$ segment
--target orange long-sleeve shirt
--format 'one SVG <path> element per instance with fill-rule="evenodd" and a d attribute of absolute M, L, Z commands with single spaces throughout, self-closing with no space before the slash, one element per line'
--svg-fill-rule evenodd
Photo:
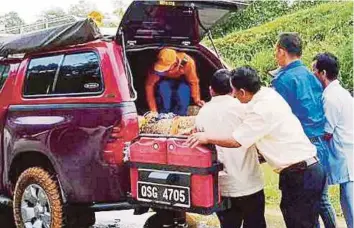
<path fill-rule="evenodd" d="M 196 67 L 195 62 L 190 56 L 181 52 L 177 52 L 177 56 L 181 63 L 182 59 L 188 60 L 186 64 L 177 68 L 167 72 L 165 76 L 159 76 L 151 72 L 148 75 L 145 87 L 146 92 L 146 96 L 150 111 L 157 111 L 157 107 L 155 95 L 155 86 L 159 80 L 163 77 L 174 79 L 179 79 L 184 76 L 186 80 L 189 84 L 191 88 L 191 96 L 194 102 L 196 103 L 200 100 L 200 96 L 199 79 L 197 75 Z"/>

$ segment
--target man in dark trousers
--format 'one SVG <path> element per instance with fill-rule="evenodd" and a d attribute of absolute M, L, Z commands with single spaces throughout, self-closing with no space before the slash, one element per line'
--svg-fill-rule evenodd
<path fill-rule="evenodd" d="M 322 166 L 316 156 L 316 148 L 311 143 L 305 134 L 299 121 L 292 112 L 289 106 L 286 102 L 277 92 L 270 88 L 261 87 L 260 79 L 255 70 L 249 67 L 241 67 L 233 71 L 231 81 L 234 96 L 242 102 L 247 104 L 245 116 L 241 124 L 233 129 L 233 133 L 229 135 L 225 135 L 218 133 L 199 132 L 190 136 L 186 143 L 189 147 L 194 147 L 200 144 L 214 144 L 218 146 L 230 148 L 248 148 L 254 144 L 274 171 L 280 174 L 279 182 L 279 186 L 282 192 L 281 208 L 287 228 L 313 228 L 318 220 L 320 198 L 326 181 L 326 176 Z"/>
<path fill-rule="evenodd" d="M 326 120 L 323 106 L 322 97 L 323 89 L 321 84 L 313 74 L 312 72 L 307 69 L 300 59 L 302 54 L 302 41 L 297 33 L 284 33 L 279 36 L 278 42 L 275 47 L 275 57 L 280 68 L 277 72 L 271 84 L 279 94 L 287 101 L 295 115 L 300 121 L 307 136 L 317 149 L 317 155 L 325 169 L 326 173 L 330 176 L 330 171 L 328 162 L 329 150 L 328 145 L 324 139 L 325 130 L 324 129 Z M 328 185 L 326 185 L 322 196 L 320 208 L 320 214 L 326 228 L 334 228 L 336 225 L 335 213 L 329 199 L 328 192 Z M 316 226 L 319 227 L 319 222 Z"/>
<path fill-rule="evenodd" d="M 243 147 L 237 148 L 225 148 L 216 146 L 218 160 L 223 164 L 224 168 L 219 174 L 219 183 L 221 194 L 224 200 L 228 200 L 232 206 L 228 209 L 217 213 L 222 228 L 266 228 L 266 222 L 264 214 L 265 208 L 265 197 L 263 189 L 263 179 L 256 148 L 253 146 L 250 148 Z M 246 111 L 245 106 L 232 96 L 232 91 L 230 83 L 230 71 L 225 69 L 219 69 L 212 77 L 210 84 L 210 92 L 212 99 L 203 106 L 196 117 L 196 128 L 200 131 L 222 135 L 231 135 L 235 127 L 241 125 Z"/>

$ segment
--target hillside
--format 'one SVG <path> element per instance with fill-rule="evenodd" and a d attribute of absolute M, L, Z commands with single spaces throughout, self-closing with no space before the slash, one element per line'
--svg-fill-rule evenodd
<path fill-rule="evenodd" d="M 306 9 L 298 11 L 295 13 L 280 17 L 272 21 L 256 27 L 241 31 L 230 33 L 226 36 L 215 40 L 216 45 L 224 59 L 233 67 L 247 64 L 256 68 L 260 73 L 265 84 L 269 84 L 270 78 L 267 73 L 268 71 L 276 68 L 276 63 L 274 59 L 274 47 L 279 33 L 284 32 L 298 32 L 301 36 L 304 42 L 303 59 L 306 65 L 310 66 L 313 58 L 317 52 L 329 51 L 338 56 L 341 62 L 341 81 L 346 88 L 351 91 L 353 90 L 353 57 L 352 53 L 353 47 L 353 21 L 352 17 L 353 11 L 353 2 L 332 2 L 319 5 Z"/>

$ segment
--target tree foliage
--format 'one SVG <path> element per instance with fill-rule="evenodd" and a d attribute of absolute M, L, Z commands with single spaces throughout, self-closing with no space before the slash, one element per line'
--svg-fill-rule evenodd
<path fill-rule="evenodd" d="M 113 0 L 112 2 L 114 6 L 114 9 L 113 14 L 117 16 L 117 17 L 121 19 L 123 16 L 124 15 L 126 6 L 122 0 Z"/>
<path fill-rule="evenodd" d="M 17 12 L 12 11 L 4 15 L 5 19 L 5 28 L 7 28 L 23 25 L 25 24 L 24 20 L 19 16 Z"/>
<path fill-rule="evenodd" d="M 51 19 L 63 17 L 68 15 L 67 14 L 63 9 L 59 7 L 54 7 L 56 8 L 52 8 L 48 10 L 42 11 L 42 13 L 40 15 L 41 18 L 44 19 L 50 20 Z"/>
<path fill-rule="evenodd" d="M 290 4 L 286 1 L 282 0 L 276 0 L 272 1 L 266 0 L 256 0 L 248 6 L 245 10 L 231 13 L 225 20 L 226 23 L 221 23 L 220 25 L 213 29 L 213 36 L 216 38 L 221 37 L 231 32 L 243 30 L 260 25 L 266 22 L 274 20 L 278 17 L 298 11 L 299 9 L 303 9 L 319 4 L 324 3 L 324 1 L 309 1 L 297 0 Z"/>
<path fill-rule="evenodd" d="M 69 10 L 69 14 L 75 16 L 83 18 L 86 18 L 90 12 L 91 13 L 93 11 L 98 11 L 96 5 L 89 1 L 85 0 L 80 0 L 77 4 L 71 5 Z"/>
<path fill-rule="evenodd" d="M 353 90 L 353 20 L 352 16 L 353 12 L 353 2 L 331 2 L 322 4 L 287 15 L 278 18 L 270 22 L 246 30 L 233 32 L 224 37 L 215 40 L 215 44 L 227 62 L 233 66 L 250 65 L 256 68 L 259 72 L 265 84 L 269 84 L 271 79 L 267 72 L 277 67 L 274 58 L 274 46 L 277 40 L 278 36 L 281 32 L 298 32 L 303 40 L 304 46 L 302 59 L 309 68 L 313 58 L 317 53 L 326 51 L 331 52 L 338 56 L 341 63 L 341 81 L 345 88 L 351 91 Z"/>

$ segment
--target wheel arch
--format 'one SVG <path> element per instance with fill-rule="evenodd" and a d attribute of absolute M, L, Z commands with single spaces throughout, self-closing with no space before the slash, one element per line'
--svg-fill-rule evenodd
<path fill-rule="evenodd" d="M 32 167 L 40 167 L 44 169 L 50 173 L 51 175 L 55 175 L 56 171 L 54 166 L 50 159 L 44 154 L 40 152 L 36 151 L 26 151 L 18 154 L 13 158 L 10 167 L 8 177 L 8 179 L 14 187 L 18 178 L 24 170 L 25 170 Z"/>

